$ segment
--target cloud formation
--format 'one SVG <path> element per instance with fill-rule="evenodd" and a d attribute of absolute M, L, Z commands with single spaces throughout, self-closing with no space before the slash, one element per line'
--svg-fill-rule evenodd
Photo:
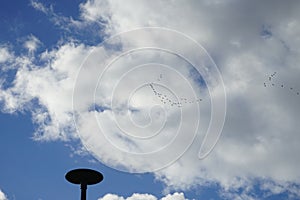
<path fill-rule="evenodd" d="M 88 17 L 87 12 L 94 7 L 88 7 L 88 2 L 80 4 L 78 8 L 81 14 L 77 19 L 72 16 L 65 16 L 60 13 L 57 13 L 54 8 L 56 7 L 53 4 L 47 5 L 43 3 L 38 0 L 30 0 L 30 6 L 36 10 L 45 14 L 54 25 L 56 27 L 64 31 L 64 37 L 65 37 L 77 40 L 78 39 L 74 37 L 89 38 L 85 41 L 92 44 L 93 38 L 99 39 L 100 34 L 104 36 L 106 31 L 102 29 L 109 29 L 104 27 L 109 26 L 108 19 L 100 18 L 97 20 L 93 20 L 94 18 Z M 89 8 L 87 9 L 85 7 Z"/>
<path fill-rule="evenodd" d="M 58 139 L 65 140 L 76 137 L 73 132 L 74 131 L 72 113 L 72 98 L 73 86 L 76 75 L 76 71 L 88 51 L 84 45 L 77 45 L 73 43 L 68 43 L 59 47 L 60 50 L 46 51 L 40 55 L 40 59 L 33 58 L 29 55 L 21 55 L 15 58 L 13 62 L 9 66 L 6 71 L 16 71 L 13 83 L 8 83 L 6 79 L 2 81 L 2 87 L 0 100 L 5 103 L 2 108 L 6 112 L 12 113 L 18 111 L 30 111 L 32 115 L 33 121 L 37 127 L 36 131 L 34 134 L 34 139 L 39 140 L 54 140 Z M 58 100 L 55 96 L 60 98 Z"/>
<path fill-rule="evenodd" d="M 41 41 L 36 37 L 32 35 L 30 35 L 24 43 L 24 47 L 27 49 L 29 54 L 32 55 L 33 55 L 33 54 L 38 48 L 41 44 Z"/>
<path fill-rule="evenodd" d="M 8 200 L 5 194 L 0 190 L 0 200 Z"/>
<path fill-rule="evenodd" d="M 200 129 L 193 144 L 177 162 L 162 170 L 155 172 L 156 177 L 161 180 L 171 189 L 186 189 L 218 183 L 223 189 L 223 195 L 237 199 L 231 196 L 241 188 L 247 188 L 242 196 L 256 199 L 253 195 L 254 185 L 261 181 L 259 186 L 266 196 L 286 192 L 292 197 L 299 197 L 299 171 L 300 159 L 298 155 L 300 138 L 298 124 L 300 109 L 299 102 L 300 98 L 288 89 L 281 89 L 281 84 L 300 90 L 299 73 L 300 46 L 299 1 L 253 1 L 249 2 L 229 1 L 193 1 L 187 2 L 163 1 L 159 2 L 147 1 L 130 1 L 125 5 L 119 1 L 102 1 L 94 0 L 80 4 L 82 23 L 106 22 L 105 31 L 109 35 L 138 27 L 155 26 L 171 28 L 189 35 L 206 48 L 220 69 L 225 84 L 227 95 L 227 116 L 221 139 L 212 153 L 205 160 L 198 160 L 198 152 L 210 120 L 211 109 L 207 90 L 198 81 L 190 81 L 191 87 L 209 101 L 201 102 Z M 104 78 L 103 84 L 98 88 L 97 105 L 94 105 L 95 82 L 104 69 L 94 64 L 109 61 L 131 42 L 135 42 L 136 37 L 103 47 L 89 46 L 76 42 L 66 42 L 51 50 L 31 58 L 26 55 L 19 55 L 11 66 L 11 70 L 16 70 L 16 76 L 11 84 L 1 82 L 0 98 L 5 112 L 30 111 L 37 129 L 33 137 L 37 140 L 78 139 L 72 120 L 75 112 L 76 128 L 81 134 L 79 138 L 96 143 L 104 140 L 93 140 L 88 133 L 100 131 L 96 119 L 100 119 L 105 132 L 113 133 L 107 136 L 115 144 L 122 149 L 139 152 L 152 151 L 169 141 L 178 123 L 178 110 L 170 109 L 164 113 L 160 106 L 153 108 L 153 118 L 149 118 L 149 110 L 154 104 L 161 105 L 155 94 L 150 97 L 151 88 L 140 90 L 132 98 L 130 110 L 125 106 L 124 94 L 137 83 L 150 77 L 157 81 L 161 74 L 166 78 L 164 83 L 170 88 L 178 88 L 177 94 L 186 95 L 187 87 L 177 80 L 177 75 L 169 70 L 148 70 L 146 78 L 137 71 L 130 78 L 115 97 L 115 104 L 111 104 L 112 85 L 117 84 L 123 74 L 128 71 L 128 66 L 136 66 L 146 60 L 164 62 L 172 66 L 189 80 L 193 78 L 187 65 L 178 58 L 162 52 L 147 51 L 125 57 L 114 65 Z M 135 122 L 140 126 L 147 125 L 149 120 L 169 118 L 163 137 L 153 143 L 136 143 L 123 138 L 117 126 L 111 126 L 116 116 L 122 118 L 128 110 L 132 119 L 143 119 Z M 121 154 L 115 154 L 104 144 L 98 149 L 91 145 L 86 147 L 102 161 L 111 166 L 122 166 L 128 170 L 143 169 L 150 162 L 138 162 L 134 159 L 127 159 Z M 80 86 L 76 87 L 75 111 L 72 107 L 74 83 L 78 85 L 78 71 L 87 55 L 90 55 L 89 63 L 91 67 L 80 72 Z M 1 48 L 0 53 L 0 62 L 6 62 L 14 53 L 7 48 Z M 268 83 L 268 77 L 277 71 L 274 87 L 264 87 L 264 83 Z M 164 39 L 150 35 L 148 39 L 160 44 L 164 44 Z M 36 2 L 31 5 L 43 12 L 49 11 Z M 104 57 L 91 56 L 91 50 L 102 52 Z M 135 131 L 126 123 L 122 127 L 131 133 Z M 187 113 L 195 109 L 194 105 L 184 107 Z M 190 49 L 182 44 L 185 51 Z M 31 48 L 33 55 L 36 48 Z M 192 120 L 195 116 L 187 116 Z M 192 132 L 191 126 L 187 131 Z"/>
<path fill-rule="evenodd" d="M 10 61 L 13 57 L 12 52 L 10 52 L 8 47 L 4 45 L 5 46 L 0 46 L 0 63 L 4 63 Z"/>
<path fill-rule="evenodd" d="M 158 200 L 158 198 L 152 195 L 148 194 L 134 194 L 130 197 L 124 197 L 112 194 L 107 194 L 103 197 L 98 199 L 99 200 Z M 183 193 L 175 193 L 173 194 L 169 194 L 166 196 L 161 198 L 160 200 L 189 200 L 185 198 Z"/>

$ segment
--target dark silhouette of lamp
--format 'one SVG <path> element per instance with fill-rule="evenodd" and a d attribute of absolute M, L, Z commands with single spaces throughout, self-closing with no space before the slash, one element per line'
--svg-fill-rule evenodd
<path fill-rule="evenodd" d="M 103 180 L 103 176 L 101 173 L 94 170 L 88 169 L 76 169 L 69 171 L 65 176 L 66 180 L 74 184 L 80 184 L 81 192 L 81 200 L 86 200 L 86 195 L 87 185 L 91 185 L 96 184 L 102 181 Z"/>

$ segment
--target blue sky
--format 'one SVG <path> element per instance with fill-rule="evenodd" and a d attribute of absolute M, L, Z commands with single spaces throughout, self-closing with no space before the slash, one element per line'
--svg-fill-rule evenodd
<path fill-rule="evenodd" d="M 74 168 L 92 168 L 104 174 L 104 182 L 88 188 L 88 199 L 111 200 L 145 200 L 160 199 L 164 200 L 209 199 L 300 199 L 299 165 L 299 131 L 298 124 L 300 103 L 299 60 L 300 56 L 299 1 L 255 1 L 249 2 L 233 1 L 189 1 L 185 3 L 178 1 L 127 1 L 82 0 L 68 1 L 29 0 L 19 1 L 4 1 L 0 8 L 0 123 L 2 127 L 0 137 L 0 200 L 27 199 L 45 200 L 50 199 L 79 199 L 79 187 L 68 183 L 64 178 L 65 173 Z M 208 155 L 202 160 L 198 158 L 201 144 Z M 144 27 L 161 27 L 151 29 Z"/>

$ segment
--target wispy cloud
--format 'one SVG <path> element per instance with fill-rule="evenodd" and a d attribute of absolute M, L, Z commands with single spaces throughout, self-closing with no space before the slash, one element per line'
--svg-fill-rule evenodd
<path fill-rule="evenodd" d="M 99 36 L 100 33 L 103 27 L 107 25 L 107 24 L 103 22 L 108 22 L 105 20 L 101 22 L 96 20 L 91 20 L 83 14 L 80 17 L 79 15 L 77 20 L 71 16 L 65 16 L 61 14 L 56 13 L 53 5 L 46 6 L 38 0 L 31 0 L 30 2 L 30 6 L 31 6 L 36 10 L 41 12 L 45 14 L 54 25 L 60 29 L 67 32 L 71 34 L 70 37 L 74 37 L 74 34 L 81 35 L 87 34 L 85 29 L 89 29 L 89 35 L 92 36 L 92 34 Z M 84 13 L 83 9 L 81 7 L 83 6 L 80 6 L 80 10 Z"/>
<path fill-rule="evenodd" d="M 10 61 L 11 61 L 14 56 L 12 52 L 9 50 L 8 46 L 4 45 L 5 46 L 0 46 L 0 63 L 4 63 Z"/>
<path fill-rule="evenodd" d="M 51 5 L 47 7 L 47 6 L 37 0 L 31 0 L 30 5 L 35 9 L 45 14 L 49 19 L 49 20 L 53 22 L 53 24 L 63 30 L 67 31 L 71 31 L 71 29 L 75 27 L 79 28 L 81 23 L 80 22 L 73 19 L 71 18 L 73 17 L 66 17 L 62 15 L 57 14 L 54 10 L 53 6 Z"/>
<path fill-rule="evenodd" d="M 33 35 L 30 35 L 30 37 L 29 35 L 24 43 L 24 47 L 29 51 L 27 52 L 31 55 L 33 55 L 38 48 L 42 43 L 41 42 L 38 38 Z"/>
<path fill-rule="evenodd" d="M 53 8 L 52 7 L 48 8 L 43 4 L 40 2 L 36 0 L 31 0 L 30 3 L 31 6 L 37 10 L 42 12 L 46 14 L 49 14 L 53 12 Z"/>

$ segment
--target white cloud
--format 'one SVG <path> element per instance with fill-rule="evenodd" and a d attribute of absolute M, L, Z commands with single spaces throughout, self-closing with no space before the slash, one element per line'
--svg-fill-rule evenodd
<path fill-rule="evenodd" d="M 31 0 L 30 5 L 36 10 L 41 12 L 45 14 L 54 25 L 58 28 L 64 31 L 66 32 L 64 33 L 69 33 L 68 37 L 73 37 L 74 35 L 78 35 L 85 36 L 85 34 L 89 34 L 90 38 L 95 36 L 95 34 L 97 38 L 102 32 L 101 28 L 108 25 L 104 22 L 107 22 L 107 18 L 106 20 L 102 19 L 101 21 L 91 20 L 90 21 L 89 17 L 85 17 L 85 14 L 81 14 L 80 16 L 64 16 L 63 14 L 55 12 L 55 5 L 49 4 L 51 5 L 46 5 L 38 0 Z M 78 9 L 80 9 L 81 13 L 85 13 L 85 10 L 80 4 Z M 89 7 L 90 10 L 94 7 Z"/>
<path fill-rule="evenodd" d="M 95 21 L 102 20 L 104 16 L 108 21 L 110 15 L 109 4 L 107 1 L 87 1 L 84 3 L 80 4 L 81 16 L 84 19 L 88 21 Z"/>
<path fill-rule="evenodd" d="M 0 46 L 0 64 L 11 60 L 14 56 L 13 55 L 9 50 L 10 49 L 6 46 Z"/>
<path fill-rule="evenodd" d="M 38 48 L 41 44 L 41 42 L 38 38 L 33 35 L 30 35 L 24 43 L 24 46 L 28 51 L 31 56 Z"/>
<path fill-rule="evenodd" d="M 0 190 L 0 200 L 8 200 L 5 194 Z"/>
<path fill-rule="evenodd" d="M 5 102 L 3 109 L 7 112 L 24 111 L 28 110 L 32 113 L 33 121 L 38 127 L 34 135 L 34 139 L 39 140 L 50 140 L 59 139 L 66 140 L 76 136 L 74 132 L 72 112 L 72 98 L 73 86 L 76 76 L 76 72 L 88 51 L 85 46 L 70 43 L 61 46 L 58 51 L 54 50 L 50 52 L 44 52 L 39 61 L 44 63 L 43 67 L 34 65 L 35 60 L 33 60 L 29 57 L 23 56 L 18 57 L 13 64 L 14 65 L 18 66 L 18 71 L 16 74 L 12 87 L 0 91 L 0 99 Z M 37 103 L 41 106 L 36 106 Z M 35 108 L 31 109 L 33 105 Z"/>
<path fill-rule="evenodd" d="M 297 168 L 300 162 L 297 156 L 299 136 L 295 119 L 299 118 L 299 109 L 298 97 L 278 88 L 262 88 L 263 82 L 267 80 L 267 76 L 277 70 L 279 77 L 277 81 L 290 85 L 299 90 L 300 84 L 297 78 L 300 72 L 298 66 L 299 58 L 298 27 L 295 19 L 300 18 L 297 9 L 300 5 L 291 1 L 284 3 L 276 1 L 271 4 L 256 1 L 245 3 L 234 1 L 221 4 L 216 2 L 198 2 L 182 3 L 171 1 L 165 1 L 158 3 L 146 1 L 133 1 L 125 5 L 117 1 L 109 1 L 108 12 L 102 8 L 95 9 L 100 1 L 89 1 L 81 7 L 86 9 L 84 13 L 89 19 L 97 20 L 100 16 L 109 18 L 113 28 L 117 32 L 144 26 L 159 26 L 173 28 L 188 34 L 204 45 L 213 54 L 223 74 L 228 98 L 228 115 L 222 139 L 213 153 L 207 160 L 195 162 L 198 148 L 194 146 L 177 164 L 156 173 L 169 185 L 180 188 L 184 187 L 188 188 L 198 183 L 203 184 L 208 180 L 220 182 L 223 187 L 245 187 L 253 177 L 267 177 L 279 181 L 293 181 L 298 182 L 299 174 Z M 269 38 L 263 37 L 264 28 L 269 28 Z M 271 6 L 273 10 L 281 10 L 279 15 L 269 11 Z M 163 12 L 158 8 L 164 8 Z"/>
<path fill-rule="evenodd" d="M 54 9 L 53 5 L 47 6 L 37 0 L 31 0 L 30 3 L 31 6 L 36 10 L 41 12 L 45 14 L 54 25 L 65 31 L 70 31 L 75 30 L 74 27 L 78 28 L 83 25 L 82 24 L 80 21 L 75 20 L 71 17 L 66 17 L 60 14 L 57 14 L 54 10 Z"/>
<path fill-rule="evenodd" d="M 243 198 L 253 198 L 253 185 L 257 179 L 272 180 L 272 184 L 262 184 L 261 189 L 275 195 L 286 191 L 292 195 L 299 197 L 294 187 L 286 183 L 299 184 L 299 135 L 298 122 L 300 110 L 299 97 L 296 92 L 300 90 L 299 46 L 299 1 L 253 1 L 249 2 L 233 1 L 224 2 L 216 1 L 190 1 L 189 3 L 176 1 L 131 1 L 125 4 L 120 1 L 99 1 L 95 0 L 80 4 L 82 19 L 87 21 L 107 20 L 106 33 L 112 33 L 144 26 L 158 26 L 172 28 L 187 34 L 206 47 L 220 68 L 226 86 L 228 111 L 223 133 L 221 140 L 210 156 L 200 162 L 197 158 L 199 149 L 210 118 L 210 102 L 202 103 L 200 130 L 195 142 L 182 158 L 169 167 L 155 173 L 156 177 L 164 182 L 171 189 L 186 189 L 201 185 L 207 185 L 218 182 L 224 190 L 224 195 L 230 196 L 240 188 L 248 188 L 243 194 Z M 30 59 L 19 57 L 16 62 L 20 67 L 16 76 L 13 87 L 0 91 L 0 99 L 4 103 L 4 110 L 11 112 L 18 110 L 32 110 L 34 122 L 40 125 L 34 138 L 44 140 L 77 138 L 72 122 L 72 95 L 78 69 L 91 48 L 86 46 L 66 43 L 51 51 L 43 53 L 41 57 L 46 64 L 42 66 L 35 66 Z M 75 114 L 82 113 L 81 118 L 76 115 L 78 130 L 82 133 L 81 138 L 101 147 L 87 146 L 100 160 L 111 166 L 121 166 L 129 170 L 142 169 L 163 161 L 163 157 L 156 157 L 157 163 L 125 158 L 124 154 L 117 154 L 108 147 L 103 138 L 94 139 L 90 137 L 90 132 L 98 133 L 99 129 L 95 116 L 102 120 L 103 128 L 110 133 L 118 133 L 118 128 L 111 123 L 114 114 L 118 111 L 118 117 L 122 117 L 124 94 L 139 81 L 158 78 L 162 71 L 149 69 L 145 75 L 131 76 L 119 91 L 114 108 L 110 103 L 111 85 L 117 83 L 119 77 L 126 71 L 129 64 L 137 64 L 149 59 L 168 63 L 173 66 L 179 63 L 177 59 L 161 52 L 140 54 L 142 59 L 136 58 L 134 54 L 123 58 L 115 66 L 117 70 L 108 71 L 96 97 L 100 112 L 93 110 L 93 96 L 96 82 L 103 69 L 100 64 L 112 58 L 117 51 L 139 38 L 133 37 L 125 41 L 120 46 L 111 44 L 111 49 L 94 48 L 103 54 L 91 55 L 88 67 L 80 72 L 80 84 L 76 86 Z M 146 151 L 153 150 L 171 139 L 167 137 L 155 141 L 154 145 L 145 141 L 138 143 L 122 139 L 119 134 L 109 134 L 109 139 L 125 150 Z M 150 98 L 146 90 L 136 90 L 140 92 L 132 99 L 133 105 L 141 112 L 132 112 L 132 118 L 143 116 L 143 120 L 136 123 L 147 124 L 148 110 L 158 100 Z M 172 136 L 178 124 L 178 112 L 170 109 L 165 116 L 159 108 L 155 111 L 152 119 L 169 118 L 164 136 Z M 176 79 L 175 73 L 163 73 L 168 81 L 164 82 L 170 87 L 178 88 L 177 93 L 188 91 L 186 86 Z M 150 36 L 145 42 L 153 41 L 159 44 L 164 44 L 164 38 Z M 268 81 L 268 76 L 275 71 L 278 72 L 273 82 Z M 32 106 L 32 101 L 38 99 L 40 107 Z M 126 122 L 122 128 L 134 132 Z M 179 73 L 188 77 L 189 71 L 183 70 Z M 124 199 L 124 197 L 108 196 L 112 199 Z M 265 81 L 269 85 L 265 89 L 263 85 Z M 193 83 L 194 88 L 204 91 Z M 193 115 L 186 119 L 194 120 Z M 32 47 L 32 53 L 37 48 Z"/>
<path fill-rule="evenodd" d="M 176 193 L 172 194 L 169 194 L 161 199 L 162 200 L 183 200 L 187 199 L 185 198 L 183 193 Z"/>
<path fill-rule="evenodd" d="M 46 14 L 49 14 L 47 13 L 52 12 L 52 9 L 47 8 L 47 7 L 40 2 L 36 0 L 31 0 L 30 3 L 31 6 L 37 10 L 42 12 Z"/>
<path fill-rule="evenodd" d="M 148 194 L 139 194 L 135 193 L 130 197 L 124 197 L 112 194 L 107 194 L 103 197 L 98 199 L 99 200 L 158 200 L 158 198 L 152 195 Z M 169 194 L 166 196 L 161 198 L 160 200 L 189 200 L 185 198 L 183 193 L 175 193 L 173 194 Z"/>

